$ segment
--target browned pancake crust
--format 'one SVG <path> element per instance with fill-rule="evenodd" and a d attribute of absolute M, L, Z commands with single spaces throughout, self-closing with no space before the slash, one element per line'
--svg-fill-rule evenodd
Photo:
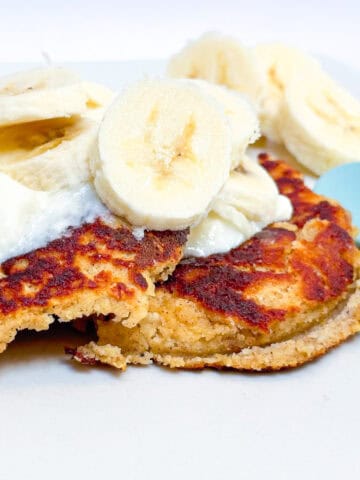
<path fill-rule="evenodd" d="M 302 229 L 311 220 L 314 226 L 314 236 L 301 238 L 297 229 L 290 230 L 291 225 L 271 226 L 265 229 L 245 243 L 225 254 L 218 254 L 203 258 L 194 258 L 186 259 L 179 264 L 171 278 L 160 287 L 178 297 L 190 299 L 202 305 L 207 310 L 237 319 L 242 323 L 266 332 L 274 322 L 283 320 L 288 313 L 296 313 L 297 306 L 289 302 L 288 308 L 269 308 L 253 300 L 254 293 L 259 292 L 269 284 L 282 286 L 287 283 L 300 284 L 300 296 L 296 299 L 300 309 L 301 302 L 328 302 L 340 296 L 354 282 L 354 263 L 357 251 L 351 236 L 352 228 L 349 215 L 342 207 L 314 193 L 304 185 L 301 175 L 283 162 L 271 160 L 267 155 L 260 155 L 260 161 L 276 181 L 281 192 L 290 198 L 295 212 L 289 223 Z"/>
<path fill-rule="evenodd" d="M 101 267 L 110 264 L 115 267 L 126 268 L 135 287 L 145 291 L 148 286 L 142 272 L 175 259 L 179 256 L 179 249 L 185 243 L 186 235 L 185 231 L 175 232 L 146 232 L 143 240 L 137 241 L 130 230 L 125 227 L 114 228 L 105 224 L 100 219 L 92 223 L 72 230 L 69 236 L 53 241 L 45 247 L 4 262 L 0 268 L 4 277 L 0 279 L 0 314 L 5 315 L 21 309 L 36 306 L 46 307 L 51 299 L 66 297 L 80 290 L 96 290 L 111 285 L 111 295 L 118 300 L 134 295 L 134 289 L 121 282 L 113 282 L 112 274 Z M 89 276 L 81 267 L 84 260 L 90 264 L 100 266 L 100 271 L 93 276 Z"/>
<path fill-rule="evenodd" d="M 304 226 L 306 222 L 312 219 L 317 218 L 321 220 L 326 220 L 337 225 L 352 234 L 353 230 L 349 213 L 339 205 L 325 197 L 315 193 L 310 189 L 305 186 L 302 174 L 292 168 L 287 164 L 280 160 L 272 160 L 268 154 L 263 153 L 259 155 L 259 162 L 268 172 L 276 182 L 280 192 L 289 198 L 293 207 L 293 215 L 290 221 L 292 223 L 300 228 Z"/>
<path fill-rule="evenodd" d="M 83 363 L 103 362 L 124 369 L 129 363 L 149 363 L 152 359 L 159 363 L 175 368 L 227 367 L 250 370 L 278 369 L 298 365 L 317 357 L 358 331 L 360 327 L 359 253 L 352 238 L 353 230 L 349 214 L 334 202 L 314 193 L 304 185 L 302 176 L 283 162 L 272 160 L 266 155 L 260 155 L 260 161 L 277 183 L 281 192 L 289 197 L 294 207 L 293 217 L 290 221 L 271 225 L 245 243 L 225 254 L 214 255 L 204 258 L 188 258 L 180 263 L 170 279 L 157 287 L 156 296 L 151 299 L 149 313 L 135 328 L 130 329 L 110 321 L 97 321 L 98 342 L 76 349 L 73 357 Z"/>
<path fill-rule="evenodd" d="M 168 273 L 175 267 L 182 255 L 182 249 L 187 237 L 187 231 L 171 232 L 145 232 L 144 238 L 139 241 L 134 237 L 131 230 L 122 224 L 108 224 L 98 220 L 93 223 L 69 230 L 68 235 L 50 243 L 45 247 L 9 260 L 2 264 L 0 270 L 0 351 L 5 348 L 5 344 L 12 339 L 18 329 L 27 328 L 43 329 L 53 318 L 46 320 L 46 316 L 56 315 L 65 320 L 69 320 L 85 315 L 111 313 L 129 315 L 132 303 L 137 308 L 141 303 L 141 296 L 151 292 L 152 281 L 166 278 Z M 122 311 L 120 306 L 122 302 L 127 302 L 127 309 Z M 115 304 L 116 310 L 112 311 Z"/>

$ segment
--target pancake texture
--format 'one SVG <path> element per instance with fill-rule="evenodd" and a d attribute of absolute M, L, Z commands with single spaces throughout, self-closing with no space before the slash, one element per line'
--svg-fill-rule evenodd
<path fill-rule="evenodd" d="M 111 219 L 105 221 L 99 220 L 68 231 L 67 235 L 50 243 L 45 247 L 6 261 L 0 266 L 0 352 L 4 351 L 8 343 L 12 341 L 19 330 L 30 329 L 39 331 L 48 329 L 49 325 L 57 318 L 63 322 L 95 315 L 100 315 L 133 328 L 147 314 L 149 297 L 154 294 L 154 282 L 166 279 L 180 260 L 188 231 L 168 232 L 145 232 L 143 239 L 139 240 L 134 236 L 131 229 L 124 224 Z"/>
<path fill-rule="evenodd" d="M 360 330 L 360 254 L 353 241 L 354 231 L 349 214 L 337 203 L 314 193 L 305 186 L 301 175 L 282 161 L 273 160 L 264 153 L 259 160 L 275 180 L 281 193 L 289 197 L 294 209 L 291 221 L 271 225 L 245 243 L 225 254 L 218 254 L 203 258 L 189 258 L 182 260 L 169 280 L 158 283 L 155 296 L 149 298 L 149 312 L 143 319 L 130 326 L 100 316 L 96 321 L 98 340 L 72 352 L 75 359 L 88 364 L 104 363 L 124 369 L 128 363 L 148 363 L 152 361 L 174 368 L 228 367 L 243 370 L 276 370 L 300 365 L 321 355 Z"/>

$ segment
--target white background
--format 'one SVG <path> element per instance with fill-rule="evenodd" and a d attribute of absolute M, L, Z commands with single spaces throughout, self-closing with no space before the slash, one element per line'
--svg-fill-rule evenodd
<path fill-rule="evenodd" d="M 75 334 L 54 328 L 49 332 L 19 337 L 0 357 L 0 480 L 110 480 L 220 480 L 230 478 L 234 480 L 358 480 L 360 476 L 359 446 L 360 418 L 359 400 L 360 388 L 360 336 L 347 342 L 318 361 L 296 370 L 282 373 L 253 375 L 228 372 L 171 372 L 156 367 L 131 368 L 123 374 L 102 368 L 89 369 L 72 364 L 63 354 L 63 346 L 83 343 Z M 54 61 L 143 59 L 164 58 L 183 45 L 185 39 L 196 36 L 206 30 L 218 30 L 236 35 L 246 43 L 270 40 L 284 40 L 359 69 L 359 7 L 356 2 L 282 1 L 214 1 L 144 2 L 86 1 L 60 2 L 0 0 L 0 62 L 41 61 L 41 51 L 47 51 Z M 142 74 L 143 70 L 152 73 L 158 72 L 158 63 L 142 62 L 138 64 L 84 64 L 81 71 L 87 78 L 118 85 Z M 335 62 L 334 67 L 339 79 L 358 92 L 359 76 Z M 13 70 L 10 65 L 2 66 L 1 72 Z"/>
<path fill-rule="evenodd" d="M 279 40 L 290 42 L 313 52 L 329 56 L 360 68 L 360 57 L 358 53 L 360 45 L 360 2 L 356 0 L 335 1 L 331 0 L 270 0 L 181 0 L 177 1 L 165 0 L 150 1 L 142 0 L 121 1 L 111 0 L 75 0 L 71 1 L 21 0 L 0 0 L 0 61 L 39 61 L 42 51 L 47 52 L 54 61 L 75 60 L 113 60 L 165 58 L 181 47 L 186 40 L 209 30 L 219 30 L 236 36 L 244 42 L 251 44 L 262 41 Z"/>
<path fill-rule="evenodd" d="M 272 374 L 251 374 L 209 371 L 197 372 L 170 371 L 153 365 L 145 368 L 130 367 L 124 374 L 105 368 L 86 368 L 73 363 L 64 355 L 63 345 L 76 346 L 86 341 L 63 325 L 60 329 L 55 326 L 45 333 L 19 334 L 17 338 L 0 357 L 0 480 L 228 480 L 360 480 L 359 442 L 360 422 L 360 334 L 317 361 L 295 370 Z M 120 86 L 147 73 L 157 75 L 164 66 L 161 62 L 79 63 L 79 71 L 83 77 L 115 86 Z M 335 62 L 329 64 L 336 78 L 349 84 L 349 90 L 359 92 L 360 75 L 350 68 L 345 70 Z"/>

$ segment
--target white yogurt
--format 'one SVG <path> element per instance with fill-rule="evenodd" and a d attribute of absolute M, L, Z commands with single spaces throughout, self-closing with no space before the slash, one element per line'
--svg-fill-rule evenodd
<path fill-rule="evenodd" d="M 145 235 L 145 227 L 133 227 L 132 232 L 133 236 L 135 237 L 137 241 L 142 241 Z"/>
<path fill-rule="evenodd" d="M 23 254 L 45 245 L 49 242 L 62 236 L 69 227 L 77 227 L 84 223 L 93 221 L 95 218 L 109 215 L 108 210 L 101 202 L 91 185 L 85 184 L 71 188 L 52 192 L 42 192 L 32 190 L 15 181 L 5 174 L 0 173 L 0 216 L 1 220 L 0 243 L 0 262 L 12 257 Z"/>
<path fill-rule="evenodd" d="M 288 198 L 280 194 L 275 183 L 266 170 L 255 161 L 245 158 L 243 164 L 244 171 L 234 171 L 213 203 L 210 212 L 199 224 L 191 229 L 184 256 L 206 256 L 216 253 L 223 253 L 235 248 L 273 222 L 290 220 L 292 213 L 292 205 Z"/>

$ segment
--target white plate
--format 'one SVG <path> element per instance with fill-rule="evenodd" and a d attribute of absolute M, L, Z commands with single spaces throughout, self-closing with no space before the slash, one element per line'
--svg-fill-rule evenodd
<path fill-rule="evenodd" d="M 360 337 L 354 338 L 317 361 L 297 370 L 272 374 L 244 374 L 206 370 L 202 372 L 169 371 L 160 367 L 130 368 L 123 374 L 104 368 L 85 368 L 68 361 L 63 352 L 63 346 L 80 343 L 79 335 L 61 326 L 39 334 L 20 334 L 17 339 L 0 358 L 0 478 L 5 480 L 20 479 L 133 479 L 220 479 L 228 477 L 245 479 L 355 479 L 360 477 L 360 463 L 358 453 L 360 376 L 356 368 L 360 365 Z M 163 62 L 125 62 L 74 65 L 86 78 L 104 83 L 116 89 L 146 74 L 161 74 Z M 326 64 L 337 78 L 359 95 L 360 73 L 328 60 Z M 12 72 L 21 65 L 0 65 L 0 74 Z"/>

